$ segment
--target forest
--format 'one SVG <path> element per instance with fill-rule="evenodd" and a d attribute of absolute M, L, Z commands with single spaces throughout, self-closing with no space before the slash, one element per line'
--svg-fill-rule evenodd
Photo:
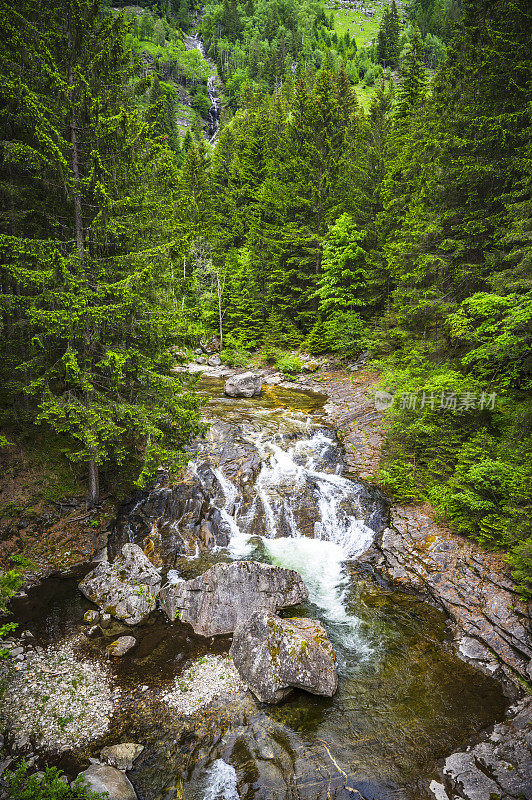
<path fill-rule="evenodd" d="M 344 376 L 360 356 L 379 376 L 377 390 L 388 397 L 382 454 L 372 482 L 393 502 L 430 505 L 440 523 L 507 561 L 522 599 L 532 599 L 532 6 L 528 0 L 414 0 L 364 4 L 375 9 L 364 17 L 360 4 L 304 0 L 146 0 L 133 4 L 117 0 L 1 1 L 0 8 L 0 448 L 40 448 L 40 457 L 86 489 L 86 508 L 98 510 L 109 491 L 121 499 L 152 485 L 159 471 L 176 474 L 191 456 L 191 443 L 207 432 L 197 377 L 173 367 L 193 361 L 199 348 L 217 337 L 222 364 L 238 368 L 273 365 L 291 382 L 310 359 Z M 26 562 L 16 555 L 0 580 L 2 608 L 18 588 Z M 53 770 L 31 797 L 66 797 Z M 13 792 L 26 781 L 24 766 L 11 776 Z M 221 104 L 213 117 L 213 91 Z M 9 518 L 11 500 L 0 511 Z"/>
<path fill-rule="evenodd" d="M 200 408 L 192 387 L 169 375 L 172 345 L 191 352 L 201 338 L 218 332 L 218 300 L 223 314 L 224 356 L 236 366 L 257 353 L 265 362 L 285 359 L 287 373 L 298 371 L 298 350 L 348 359 L 368 350 L 396 397 L 378 482 L 398 498 L 428 501 L 459 532 L 510 554 L 522 591 L 530 591 L 532 543 L 529 533 L 532 476 L 530 231 L 531 227 L 531 10 L 527 2 L 463 2 L 461 20 L 455 3 L 416 1 L 400 24 L 395 2 L 385 13 L 377 40 L 366 50 L 332 31 L 332 15 L 318 2 L 229 1 L 205 6 L 198 26 L 224 83 L 224 112 L 216 147 L 205 143 L 200 116 L 207 103 L 205 66 L 182 42 L 199 9 L 169 2 L 164 9 L 148 3 L 140 15 L 82 1 L 65 4 L 3 6 L 1 195 L 2 413 L 6 430 L 45 426 L 59 436 L 68 459 L 88 471 L 90 503 L 97 501 L 99 473 L 127 462 L 142 486 L 160 463 L 176 466 L 185 443 L 200 430 Z M 190 88 L 192 122 L 183 136 L 178 129 L 179 91 Z M 440 407 L 441 392 L 474 397 L 468 408 Z M 368 110 L 359 105 L 356 89 L 369 78 L 374 91 Z M 401 399 L 418 392 L 434 398 L 417 409 Z M 434 69 L 433 49 L 447 54 Z M 495 393 L 495 404 L 479 402 Z"/>

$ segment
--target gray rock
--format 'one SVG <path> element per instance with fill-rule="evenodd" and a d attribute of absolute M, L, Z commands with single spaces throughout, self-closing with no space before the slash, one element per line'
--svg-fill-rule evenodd
<path fill-rule="evenodd" d="M 133 764 L 144 749 L 142 745 L 134 743 L 122 743 L 115 745 L 106 747 L 101 750 L 100 757 L 102 762 L 115 767 L 120 770 L 126 771 L 132 769 Z"/>
<path fill-rule="evenodd" d="M 216 354 L 211 356 L 207 359 L 207 365 L 212 367 L 216 367 L 221 366 L 222 363 L 220 357 Z"/>
<path fill-rule="evenodd" d="M 391 516 L 393 527 L 386 528 L 382 537 L 381 549 L 385 559 L 384 573 L 403 587 L 409 586 L 444 608 L 451 620 L 451 628 L 456 639 L 460 640 L 459 651 L 461 657 L 477 666 L 484 672 L 509 684 L 516 684 L 521 692 L 520 678 L 528 681 L 527 669 L 532 658 L 532 632 L 529 606 L 518 597 L 518 593 L 507 567 L 496 554 L 478 550 L 476 545 L 436 524 L 427 510 L 417 506 L 394 506 Z"/>
<path fill-rule="evenodd" d="M 443 785 L 437 781 L 433 780 L 429 786 L 429 790 L 432 794 L 435 800 L 449 800 L 449 797 Z"/>
<path fill-rule="evenodd" d="M 255 613 L 235 631 L 230 652 L 240 677 L 261 702 L 278 703 L 294 688 L 300 688 L 311 693 L 331 697 L 336 691 L 338 682 L 334 650 L 321 623 L 314 620 L 298 618 L 282 619 L 271 613 L 259 611 Z"/>
<path fill-rule="evenodd" d="M 130 625 L 134 625 L 144 621 L 155 607 L 157 596 L 160 590 L 161 576 L 138 545 L 129 543 L 123 546 L 120 553 L 112 564 L 104 561 L 86 576 L 79 586 L 84 595 L 106 612 Z"/>
<path fill-rule="evenodd" d="M 84 783 L 95 792 L 108 792 L 108 800 L 137 800 L 137 795 L 132 785 L 126 776 L 117 769 L 108 765 L 92 764 L 86 770 L 80 773 L 80 775 Z"/>
<path fill-rule="evenodd" d="M 204 356 L 198 356 L 195 358 L 195 362 L 198 364 L 203 364 L 207 361 L 206 360 Z"/>
<path fill-rule="evenodd" d="M 274 611 L 296 605 L 308 599 L 308 592 L 299 574 L 293 570 L 247 561 L 238 561 L 230 563 L 218 563 L 202 575 L 192 580 L 184 581 L 164 587 L 161 593 L 161 605 L 171 621 L 178 619 L 191 624 L 195 632 L 204 636 L 231 633 L 255 611 Z"/>
<path fill-rule="evenodd" d="M 94 610 L 88 610 L 84 615 L 83 619 L 85 623 L 93 625 L 99 622 L 100 617 L 100 613 Z"/>
<path fill-rule="evenodd" d="M 262 387 L 262 376 L 256 374 L 250 371 L 232 376 L 226 381 L 224 391 L 227 396 L 234 397 L 251 397 L 260 394 Z"/>
<path fill-rule="evenodd" d="M 476 767 L 472 753 L 455 753 L 445 760 L 444 774 L 453 792 L 466 800 L 501 800 L 501 794 L 499 786 Z"/>
<path fill-rule="evenodd" d="M 110 644 L 107 649 L 110 656 L 115 657 L 121 657 L 131 650 L 136 645 L 136 639 L 131 636 L 121 636 Z"/>

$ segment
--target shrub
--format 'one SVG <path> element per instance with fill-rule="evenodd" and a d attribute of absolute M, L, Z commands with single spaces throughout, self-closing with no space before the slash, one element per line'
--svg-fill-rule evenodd
<path fill-rule="evenodd" d="M 245 366 L 249 363 L 250 355 L 248 351 L 244 350 L 231 349 L 227 348 L 222 350 L 220 353 L 220 357 L 223 363 L 233 367 L 241 367 Z"/>
<path fill-rule="evenodd" d="M 77 778 L 71 785 L 65 781 L 61 772 L 55 768 L 45 767 L 44 774 L 40 779 L 35 775 L 28 774 L 28 762 L 22 761 L 14 771 L 4 773 L 4 778 L 9 789 L 10 800 L 106 800 L 108 793 L 96 793 L 84 785 L 81 778 Z"/>
<path fill-rule="evenodd" d="M 201 91 L 197 92 L 192 100 L 192 108 L 198 112 L 202 117 L 206 117 L 210 110 L 211 106 L 211 102 L 207 94 Z"/>
<path fill-rule="evenodd" d="M 275 364 L 279 361 L 283 354 L 279 348 L 273 347 L 266 347 L 261 350 L 259 356 L 260 362 L 271 365 Z"/>
<path fill-rule="evenodd" d="M 532 535 L 514 547 L 509 556 L 509 561 L 512 571 L 512 575 L 524 600 L 532 599 Z"/>
<path fill-rule="evenodd" d="M 285 375 L 290 376 L 300 373 L 303 367 L 303 364 L 297 355 L 291 354 L 286 354 L 277 360 L 277 366 Z"/>

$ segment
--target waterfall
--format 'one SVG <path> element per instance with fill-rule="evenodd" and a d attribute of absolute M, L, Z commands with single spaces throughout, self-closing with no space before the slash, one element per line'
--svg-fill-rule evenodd
<path fill-rule="evenodd" d="M 216 86 L 215 79 L 215 75 L 211 74 L 207 82 L 207 92 L 211 105 L 207 115 L 208 127 L 208 134 L 207 136 L 209 143 L 214 144 L 215 142 L 220 122 L 221 105 Z M 186 39 L 185 45 L 188 50 L 198 49 L 203 58 L 211 69 L 211 72 L 217 72 L 211 60 L 206 54 L 204 45 L 200 38 L 196 35 Z"/>
<path fill-rule="evenodd" d="M 217 507 L 229 537 L 228 552 L 234 558 L 250 558 L 258 545 L 271 563 L 299 571 L 309 590 L 309 599 L 317 608 L 333 639 L 342 649 L 356 652 L 360 659 L 371 652 L 360 633 L 360 620 L 346 611 L 346 562 L 357 557 L 369 547 L 376 534 L 364 521 L 361 505 L 361 486 L 337 473 L 341 463 L 341 454 L 331 432 L 321 429 L 309 431 L 307 419 L 299 421 L 297 434 L 272 436 L 265 428 L 258 431 L 248 428 L 243 437 L 257 450 L 261 463 L 260 471 L 251 490 L 252 499 L 243 511 L 243 499 L 238 486 L 217 467 L 212 470 L 222 494 L 222 502 L 217 501 Z"/>

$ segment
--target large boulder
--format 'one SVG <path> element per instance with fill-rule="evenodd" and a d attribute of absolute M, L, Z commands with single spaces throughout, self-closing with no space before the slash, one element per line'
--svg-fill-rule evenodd
<path fill-rule="evenodd" d="M 136 743 L 120 743 L 120 744 L 104 747 L 100 753 L 100 760 L 120 770 L 127 771 L 132 769 L 134 762 L 144 750 L 144 746 Z"/>
<path fill-rule="evenodd" d="M 123 773 L 114 767 L 102 764 L 91 764 L 88 769 L 80 773 L 83 783 L 95 792 L 101 793 L 108 792 L 108 800 L 137 800 L 137 795 L 131 783 Z"/>
<path fill-rule="evenodd" d="M 331 697 L 336 691 L 338 682 L 334 650 L 321 623 L 314 620 L 300 618 L 282 619 L 271 613 L 260 611 L 255 613 L 235 631 L 230 652 L 237 670 L 241 678 L 261 702 L 277 703 L 290 693 L 292 687 L 302 689 L 311 693 Z"/>
<path fill-rule="evenodd" d="M 250 371 L 232 376 L 226 381 L 224 389 L 225 394 L 231 397 L 251 397 L 260 394 L 262 387 L 262 376 L 256 374 Z"/>
<path fill-rule="evenodd" d="M 127 542 L 123 547 L 113 563 L 102 562 L 80 582 L 79 588 L 86 597 L 99 606 L 102 610 L 129 625 L 133 625 L 143 622 L 155 607 L 156 599 L 161 587 L 161 578 L 159 573 L 138 545 Z"/>
<path fill-rule="evenodd" d="M 249 561 L 237 561 L 230 563 L 219 563 L 197 578 L 168 585 L 161 592 L 161 605 L 171 621 L 178 619 L 191 624 L 196 633 L 205 636 L 231 633 L 255 611 L 275 611 L 295 605 L 308 599 L 308 592 L 299 574 L 291 570 Z"/>

